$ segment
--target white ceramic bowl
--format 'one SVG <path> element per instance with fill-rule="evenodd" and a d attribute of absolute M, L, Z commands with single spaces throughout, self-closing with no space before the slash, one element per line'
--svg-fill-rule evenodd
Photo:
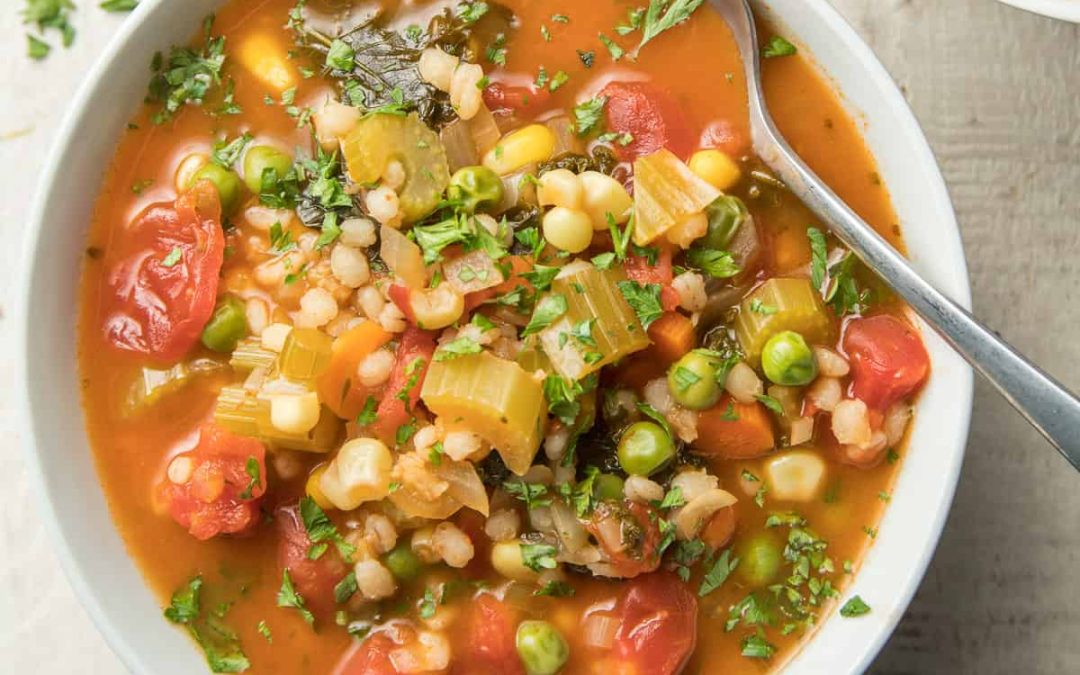
<path fill-rule="evenodd" d="M 144 0 L 91 71 L 74 100 L 47 164 L 29 225 L 21 287 L 17 350 L 28 462 L 37 481 L 45 519 L 63 567 L 94 621 L 123 662 L 136 674 L 186 675 L 206 671 L 202 657 L 184 634 L 167 623 L 113 525 L 95 471 L 84 429 L 76 360 L 77 291 L 87 228 L 103 175 L 127 121 L 141 101 L 147 84 L 147 64 L 154 52 L 194 35 L 203 16 L 220 4 L 220 0 Z M 874 609 L 867 617 L 847 620 L 829 618 L 815 636 L 788 664 L 792 672 L 841 674 L 863 671 L 895 627 L 920 581 L 937 543 L 955 488 L 967 434 L 972 394 L 972 372 L 933 334 L 926 331 L 926 341 L 933 363 L 933 376 L 919 403 L 910 449 L 878 537 L 850 591 L 861 595 Z M 965 262 L 951 205 L 939 170 L 914 117 L 886 71 L 843 19 L 823 0 L 772 0 L 757 3 L 804 52 L 810 53 L 843 94 L 849 109 L 863 122 L 865 134 L 896 205 L 915 267 L 945 292 L 966 306 L 970 303 Z"/>
<path fill-rule="evenodd" d="M 998 0 L 1009 5 L 1035 13 L 1053 18 L 1076 23 L 1080 23 L 1080 0 Z"/>

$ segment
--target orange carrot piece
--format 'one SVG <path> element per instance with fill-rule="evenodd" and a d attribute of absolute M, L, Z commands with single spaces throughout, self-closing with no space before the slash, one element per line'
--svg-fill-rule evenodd
<path fill-rule="evenodd" d="M 715 406 L 700 413 L 698 421 L 698 438 L 693 444 L 696 452 L 703 455 L 725 459 L 747 459 L 765 455 L 776 446 L 772 419 L 766 408 L 761 403 L 743 404 L 735 401 L 726 393 Z"/>
<path fill-rule="evenodd" d="M 648 327 L 648 334 L 653 343 L 653 355 L 661 361 L 665 368 L 673 363 L 695 347 L 696 336 L 693 324 L 689 318 L 677 312 L 667 312 Z"/>
<path fill-rule="evenodd" d="M 361 361 L 369 355 L 390 341 L 393 336 L 381 328 L 377 322 L 367 321 L 346 332 L 334 340 L 331 349 L 330 365 L 318 382 L 319 399 L 336 414 L 344 419 L 353 419 L 362 411 L 368 395 L 378 392 L 370 392 L 359 384 L 357 370 Z"/>

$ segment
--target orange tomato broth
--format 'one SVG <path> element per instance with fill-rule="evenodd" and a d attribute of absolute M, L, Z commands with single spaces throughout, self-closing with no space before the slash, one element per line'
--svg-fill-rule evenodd
<path fill-rule="evenodd" d="M 342 629 L 326 624 L 313 631 L 295 611 L 275 607 L 280 580 L 275 529 L 264 525 L 255 536 L 198 542 L 153 505 L 152 493 L 171 457 L 191 447 L 226 375 L 200 379 L 132 420 L 120 412 L 125 391 L 145 362 L 107 347 L 98 323 L 107 252 L 131 220 L 151 202 L 174 199 L 173 178 L 178 162 L 190 152 L 207 152 L 217 134 L 235 136 L 247 128 L 255 135 L 308 147 L 310 135 L 278 106 L 264 104 L 267 88 L 243 69 L 231 52 L 250 35 L 263 32 L 290 50 L 293 40 L 284 25 L 293 1 L 227 2 L 216 17 L 215 34 L 226 34 L 227 74 L 234 78 L 242 115 L 217 119 L 190 105 L 173 122 L 155 127 L 147 109 L 139 112 L 107 171 L 91 227 L 83 283 L 79 343 L 84 405 L 99 475 L 115 521 L 130 551 L 164 606 L 172 592 L 197 573 L 204 575 L 203 606 L 232 603 L 226 618 L 258 673 L 328 673 L 353 641 Z M 610 35 L 637 3 L 507 0 L 520 19 L 520 28 L 509 40 L 507 70 L 531 79 L 542 63 L 550 74 L 564 69 L 571 82 L 554 94 L 549 109 L 566 108 L 626 71 L 660 83 L 675 96 L 696 133 L 719 118 L 747 137 L 746 87 L 736 49 L 722 20 L 705 6 L 692 21 L 653 40 L 634 63 L 612 63 L 596 36 L 598 30 Z M 768 101 L 782 130 L 804 159 L 857 211 L 880 232 L 899 245 L 895 213 L 856 125 L 835 93 L 802 55 L 764 61 Z M 892 461 L 868 470 L 829 462 L 828 500 L 796 505 L 811 527 L 829 543 L 827 551 L 838 567 L 835 584 L 844 585 L 841 561 L 851 561 L 855 570 L 870 541 L 863 528 L 876 526 L 884 506 L 878 494 L 889 490 L 897 469 Z M 697 646 L 686 672 L 752 673 L 776 668 L 794 653 L 803 635 L 768 634 L 779 651 L 770 662 L 739 656 L 744 630 L 724 632 L 727 609 L 747 592 L 732 580 L 700 602 Z M 805 228 L 818 221 L 789 195 L 767 213 L 749 204 L 767 234 L 772 269 L 794 269 L 810 260 Z M 618 583 L 583 578 L 575 576 L 576 597 L 566 599 L 536 598 L 535 613 L 556 623 L 570 642 L 572 656 L 564 672 L 589 672 L 590 652 L 580 645 L 579 611 L 618 592 Z M 761 475 L 761 460 L 715 463 L 712 469 L 723 485 L 740 496 L 736 539 L 762 530 L 766 514 L 786 507 L 772 502 L 765 511 L 737 490 L 742 469 Z M 394 7 L 394 26 L 422 23 L 441 5 L 407 3 L 407 9 Z M 270 486 L 276 503 L 303 495 L 303 478 L 280 481 L 271 469 Z M 298 78 L 297 104 L 312 104 L 328 87 L 320 78 Z M 596 49 L 596 67 L 586 71 L 574 49 Z M 242 261 L 227 261 L 224 275 L 249 273 Z M 255 629 L 262 620 L 271 627 L 271 645 Z M 131 186 L 149 179 L 154 183 L 137 195 Z M 415 604 L 417 590 L 410 588 L 400 596 Z M 550 21 L 557 12 L 571 17 L 567 24 Z M 640 37 L 636 34 L 620 41 L 629 50 Z M 552 42 L 541 39 L 540 24 L 551 30 Z M 835 603 L 827 603 L 824 615 L 835 614 Z M 454 642 L 469 639 L 450 630 Z M 700 572 L 691 581 L 696 590 Z M 313 467 L 322 457 L 307 460 Z"/>

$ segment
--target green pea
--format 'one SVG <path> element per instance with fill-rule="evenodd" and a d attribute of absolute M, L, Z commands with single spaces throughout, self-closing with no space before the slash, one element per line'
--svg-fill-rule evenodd
<path fill-rule="evenodd" d="M 818 372 L 818 367 L 812 350 L 801 335 L 792 331 L 783 331 L 770 338 L 764 345 L 761 357 L 762 367 L 767 378 L 775 384 L 787 386 L 804 386 L 814 380 Z"/>
<path fill-rule="evenodd" d="M 736 543 L 735 549 L 739 562 L 736 572 L 741 580 L 746 584 L 755 588 L 761 588 L 772 582 L 780 572 L 783 561 L 782 556 L 782 546 L 779 540 L 770 533 L 762 533 Z"/>
<path fill-rule="evenodd" d="M 617 454 L 620 465 L 629 475 L 649 476 L 665 466 L 675 455 L 674 443 L 666 431 L 659 425 L 653 422 L 642 421 L 631 425 L 623 434 L 618 445 Z"/>
<path fill-rule="evenodd" d="M 569 646 L 564 638 L 554 626 L 548 622 L 540 620 L 527 620 L 519 625 L 516 634 L 516 648 L 528 675 L 555 675 L 565 664 L 569 657 Z"/>
<path fill-rule="evenodd" d="M 743 202 L 737 197 L 725 195 L 718 198 L 706 208 L 706 214 L 708 218 L 708 229 L 706 235 L 697 242 L 706 248 L 724 250 L 728 248 L 740 226 L 745 222 L 749 215 L 749 211 Z"/>
<path fill-rule="evenodd" d="M 461 201 L 467 211 L 474 212 L 484 206 L 497 206 L 503 199 L 503 185 L 501 179 L 494 171 L 482 166 L 470 166 L 458 170 L 451 178 L 449 189 L 449 195 L 451 199 Z"/>
<path fill-rule="evenodd" d="M 624 493 L 624 482 L 622 478 L 615 474 L 603 473 L 597 476 L 594 483 L 593 495 L 600 500 L 622 500 Z"/>
<path fill-rule="evenodd" d="M 410 581 L 418 577 L 423 570 L 424 564 L 412 550 L 408 543 L 401 543 L 385 555 L 383 561 L 386 566 L 397 579 L 404 582 Z"/>
<path fill-rule="evenodd" d="M 249 148 L 244 157 L 243 163 L 244 181 L 251 192 L 258 194 L 262 192 L 263 180 L 266 171 L 273 170 L 277 180 L 283 178 L 292 167 L 293 159 L 287 154 L 271 146 L 260 145 Z"/>
<path fill-rule="evenodd" d="M 206 347 L 214 351 L 225 353 L 234 351 L 239 341 L 248 334 L 248 329 L 245 306 L 238 298 L 228 296 L 221 299 L 203 330 L 201 340 Z"/>
<path fill-rule="evenodd" d="M 189 187 L 203 180 L 211 182 L 218 191 L 223 213 L 228 214 L 234 211 L 239 204 L 241 198 L 242 184 L 236 173 L 213 163 L 208 163 L 198 170 L 192 177 Z"/>
<path fill-rule="evenodd" d="M 684 407 L 694 410 L 704 410 L 714 405 L 720 397 L 721 389 L 717 379 L 717 360 L 695 350 L 684 355 L 669 369 L 667 377 L 669 389 L 675 401 Z"/>

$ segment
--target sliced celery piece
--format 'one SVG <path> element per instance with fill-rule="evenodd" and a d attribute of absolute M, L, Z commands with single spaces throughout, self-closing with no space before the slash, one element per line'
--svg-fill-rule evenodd
<path fill-rule="evenodd" d="M 332 338 L 325 333 L 316 329 L 304 328 L 306 329 L 295 328 L 290 331 L 278 360 L 278 372 L 283 376 L 295 382 L 308 383 L 312 382 L 328 368 L 331 357 Z"/>
<path fill-rule="evenodd" d="M 690 216 L 701 212 L 723 193 L 695 175 L 677 156 L 664 148 L 651 155 L 637 159 L 634 163 L 634 243 L 640 246 L 647 245 Z"/>
<path fill-rule="evenodd" d="M 261 367 L 268 372 L 276 366 L 278 354 L 262 347 L 261 339 L 255 337 L 249 337 L 240 341 L 231 356 L 229 362 L 233 369 L 242 373 L 246 373 Z"/>
<path fill-rule="evenodd" d="M 541 382 L 517 364 L 497 357 L 487 351 L 446 361 L 431 363 L 420 395 L 428 409 L 452 423 L 460 423 L 479 434 L 496 449 L 509 469 L 520 476 L 529 469 L 540 443 L 546 415 L 546 406 Z"/>
<path fill-rule="evenodd" d="M 130 387 L 121 411 L 125 417 L 138 415 L 159 402 L 164 398 L 183 388 L 197 377 L 222 371 L 225 367 L 224 363 L 211 359 L 198 359 L 191 362 L 181 362 L 167 369 L 143 368 Z"/>
<path fill-rule="evenodd" d="M 247 390 L 241 385 L 224 387 L 219 394 L 214 415 L 217 424 L 236 434 L 255 438 L 273 447 L 285 449 L 321 453 L 329 452 L 337 447 L 341 435 L 342 423 L 329 409 L 323 406 L 318 424 L 308 434 L 290 434 L 279 430 L 271 424 L 271 404 L 269 400 Z"/>
<path fill-rule="evenodd" d="M 812 344 L 830 343 L 834 330 L 834 322 L 825 306 L 820 294 L 813 286 L 810 280 L 802 278 L 774 278 L 765 282 L 742 300 L 735 324 L 736 335 L 751 365 L 755 367 L 759 364 L 762 349 L 767 341 L 774 335 L 780 332 L 790 330 L 801 334 L 806 341 Z"/>
<path fill-rule="evenodd" d="M 642 327 L 636 314 L 625 299 L 617 284 L 625 278 L 619 269 L 600 270 L 589 264 L 578 271 L 555 280 L 552 284 L 552 292 L 560 294 L 566 299 L 568 310 L 555 323 L 540 333 L 540 342 L 554 369 L 562 376 L 572 380 L 577 380 L 632 353 L 645 349 L 650 343 L 647 333 Z"/>
<path fill-rule="evenodd" d="M 435 209 L 450 181 L 449 167 L 446 152 L 437 134 L 428 128 L 414 112 L 406 116 L 378 114 L 363 118 L 342 141 L 342 152 L 350 178 L 359 185 L 371 185 L 382 179 L 391 161 L 398 161 L 405 170 L 405 182 L 398 190 L 401 211 L 406 223 L 415 222 Z"/>
<path fill-rule="evenodd" d="M 539 338 L 536 334 L 525 338 L 522 349 L 518 354 L 516 361 L 526 372 L 534 372 L 538 370 L 550 371 L 552 367 L 551 362 L 548 358 L 539 342 Z"/>

